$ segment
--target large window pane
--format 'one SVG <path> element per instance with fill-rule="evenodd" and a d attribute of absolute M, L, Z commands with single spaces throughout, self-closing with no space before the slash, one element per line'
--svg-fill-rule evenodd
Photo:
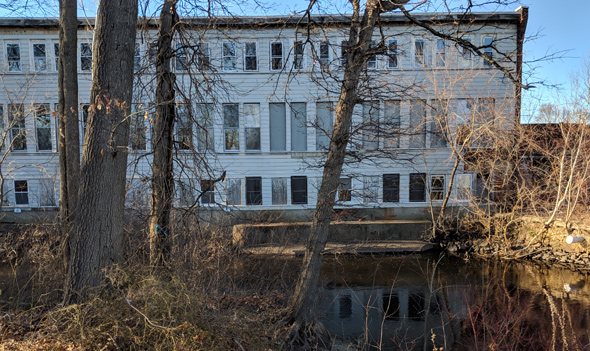
<path fill-rule="evenodd" d="M 426 174 L 422 173 L 410 173 L 409 196 L 409 202 L 425 202 L 426 186 L 425 187 Z"/>
<path fill-rule="evenodd" d="M 328 149 L 333 129 L 333 107 L 331 102 L 320 102 L 316 104 L 316 150 L 320 151 L 324 151 Z"/>
<path fill-rule="evenodd" d="M 232 151 L 239 150 L 239 113 L 238 104 L 223 104 L 224 127 L 225 149 L 227 151 Z"/>
<path fill-rule="evenodd" d="M 291 204 L 307 204 L 307 177 L 303 176 L 292 176 L 291 179 Z"/>
<path fill-rule="evenodd" d="M 284 103 L 272 103 L 269 105 L 270 111 L 270 151 L 286 151 L 286 112 Z"/>
<path fill-rule="evenodd" d="M 291 103 L 291 151 L 307 151 L 307 122 L 306 103 Z"/>
<path fill-rule="evenodd" d="M 36 106 L 35 111 L 35 123 L 36 129 L 37 147 L 39 151 L 48 151 L 52 150 L 51 129 L 51 116 L 50 109 L 48 104 L 41 104 Z"/>
<path fill-rule="evenodd" d="M 260 104 L 244 104 L 244 120 L 245 128 L 246 146 L 246 150 L 254 151 L 255 150 L 260 150 Z"/>
<path fill-rule="evenodd" d="M 262 182 L 261 177 L 246 177 L 246 205 L 262 205 Z"/>
<path fill-rule="evenodd" d="M 399 202 L 399 194 L 400 190 L 399 185 L 400 174 L 383 174 L 383 202 L 392 202 L 396 203 Z"/>

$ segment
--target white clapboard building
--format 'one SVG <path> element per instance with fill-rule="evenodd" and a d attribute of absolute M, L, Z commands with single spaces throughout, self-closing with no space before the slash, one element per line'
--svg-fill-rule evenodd
<path fill-rule="evenodd" d="M 340 90 L 350 17 L 320 15 L 304 19 L 293 17 L 183 18 L 175 37 L 172 67 L 177 79 L 175 145 L 176 206 L 236 214 L 273 213 L 305 219 L 314 208 L 333 123 L 334 110 Z M 519 121 L 520 91 L 505 74 L 470 49 L 454 41 L 442 39 L 398 14 L 385 14 L 374 31 L 374 54 L 369 54 L 359 92 L 359 101 L 353 118 L 352 137 L 336 200 L 341 213 L 361 213 L 372 218 L 415 218 L 426 215 L 428 206 L 440 204 L 454 176 L 449 206 L 465 206 L 476 198 L 485 201 L 484 180 L 490 177 L 464 166 L 462 160 L 453 176 L 454 148 L 466 130 L 478 134 L 508 131 Z M 55 210 L 59 202 L 57 129 L 56 112 L 58 100 L 57 82 L 58 30 L 56 19 L 0 18 L 0 127 L 4 138 L 1 156 L 3 212 L 29 214 Z M 127 203 L 130 208 L 149 208 L 152 125 L 155 96 L 155 68 L 157 20 L 148 20 L 138 30 L 135 55 L 136 77 L 130 135 Z M 416 19 L 443 33 L 454 35 L 474 45 L 519 80 L 527 10 L 521 7 L 514 12 L 454 14 L 416 14 Z M 84 136 L 90 94 L 92 59 L 92 21 L 79 19 L 78 54 L 80 135 Z M 472 147 L 485 147 L 484 137 L 473 139 Z"/>

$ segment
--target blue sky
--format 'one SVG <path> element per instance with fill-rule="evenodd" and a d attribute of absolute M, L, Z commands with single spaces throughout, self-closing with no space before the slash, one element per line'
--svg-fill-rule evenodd
<path fill-rule="evenodd" d="M 523 104 L 523 121 L 527 119 L 541 103 L 546 102 L 556 101 L 559 93 L 566 97 L 569 89 L 570 76 L 576 72 L 584 69 L 584 61 L 590 57 L 590 41 L 585 34 L 585 23 L 590 12 L 590 1 L 584 0 L 562 0 L 558 2 L 554 0 L 520 0 L 521 4 L 529 7 L 529 20 L 527 28 L 527 35 L 530 39 L 525 44 L 525 61 L 531 62 L 525 68 L 525 75 L 530 82 L 544 81 L 548 85 L 559 85 L 559 91 L 537 83 L 535 88 L 525 92 Z M 280 2 L 275 0 L 275 5 L 267 12 L 271 14 L 288 14 L 305 8 L 308 2 L 304 0 L 295 0 Z M 347 1 L 331 1 L 318 1 L 318 4 L 345 4 L 341 6 L 334 5 L 321 9 L 322 12 L 346 12 Z M 96 8 L 95 0 L 83 0 L 85 11 L 78 13 L 82 16 L 93 16 Z M 440 1 L 434 0 L 426 7 L 421 7 L 420 11 L 433 11 L 442 10 Z M 252 3 L 245 0 L 246 8 L 237 9 L 236 13 L 261 14 L 262 11 L 247 6 Z M 0 16 L 23 16 L 23 13 L 11 13 L 0 9 Z M 34 13 L 33 16 L 56 16 L 55 11 L 45 13 Z M 514 11 L 518 5 L 514 4 L 506 8 L 497 8 L 502 11 Z M 554 54 L 561 57 L 550 61 L 540 59 Z M 466 0 L 446 0 L 452 4 L 466 3 Z M 47 10 L 52 7 L 53 0 L 40 0 L 48 2 Z M 494 6 L 485 10 L 495 10 Z M 32 11 L 26 11 L 30 17 Z M 0 0 L 0 5 L 7 1 Z"/>

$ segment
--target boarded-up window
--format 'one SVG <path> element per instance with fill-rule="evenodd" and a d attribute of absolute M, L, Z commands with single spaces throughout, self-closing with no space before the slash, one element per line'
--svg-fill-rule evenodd
<path fill-rule="evenodd" d="M 379 101 L 373 101 L 371 102 L 366 102 L 362 104 L 363 132 L 363 149 L 373 150 L 378 149 L 379 145 Z"/>
<path fill-rule="evenodd" d="M 455 176 L 455 180 L 456 198 L 458 200 L 469 200 L 471 197 L 471 185 L 472 179 L 470 174 L 461 174 Z"/>
<path fill-rule="evenodd" d="M 363 180 L 363 192 L 362 194 L 364 203 L 375 203 L 378 201 L 378 197 L 379 177 L 377 176 L 365 176 Z"/>
<path fill-rule="evenodd" d="M 326 151 L 329 147 L 330 142 L 333 129 L 333 107 L 331 102 L 319 102 L 316 106 L 316 150 L 321 151 Z"/>
<path fill-rule="evenodd" d="M 269 103 L 270 113 L 270 151 L 286 151 L 286 112 L 284 103 Z"/>
<path fill-rule="evenodd" d="M 383 174 L 383 202 L 399 202 L 399 184 L 400 174 Z"/>
<path fill-rule="evenodd" d="M 39 188 L 39 192 L 40 206 L 56 207 L 57 203 L 55 197 L 55 185 L 53 179 L 46 179 L 48 178 L 40 180 Z"/>
<path fill-rule="evenodd" d="M 306 103 L 291 103 L 291 151 L 307 151 L 307 122 Z"/>
<path fill-rule="evenodd" d="M 307 204 L 307 176 L 292 176 L 291 179 L 291 195 L 292 199 L 291 204 Z"/>
<path fill-rule="evenodd" d="M 382 133 L 381 133 L 383 140 L 383 147 L 387 149 L 395 148 L 399 147 L 400 125 L 401 127 L 400 116 L 400 110 L 401 100 L 389 100 L 384 102 L 384 111 L 383 120 L 380 126 Z"/>
<path fill-rule="evenodd" d="M 272 178 L 272 205 L 278 205 L 287 204 L 287 178 Z"/>
<path fill-rule="evenodd" d="M 409 148 L 421 148 L 425 147 L 426 143 L 426 104 L 425 100 L 411 100 L 410 107 L 410 133 L 411 131 Z"/>
<path fill-rule="evenodd" d="M 228 205 L 241 205 L 242 201 L 242 188 L 241 179 L 228 179 L 226 183 L 226 201 Z"/>
<path fill-rule="evenodd" d="M 261 177 L 246 177 L 246 205 L 262 205 L 262 181 Z"/>
<path fill-rule="evenodd" d="M 213 104 L 196 104 L 196 115 L 198 123 L 197 129 L 198 146 L 198 150 L 202 152 L 208 150 L 214 150 L 214 140 L 213 117 Z"/>
<path fill-rule="evenodd" d="M 409 202 L 425 202 L 426 187 L 425 184 L 426 174 L 422 173 L 410 173 L 409 196 Z"/>

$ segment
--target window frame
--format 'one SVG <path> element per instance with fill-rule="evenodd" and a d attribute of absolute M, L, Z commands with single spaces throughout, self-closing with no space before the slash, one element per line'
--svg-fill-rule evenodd
<path fill-rule="evenodd" d="M 435 51 L 435 67 L 438 68 L 445 68 L 446 66 L 447 61 L 448 57 L 446 47 L 447 49 L 447 45 L 444 39 L 439 38 L 436 40 Z"/>
<path fill-rule="evenodd" d="M 440 201 L 444 200 L 446 185 L 446 176 L 439 174 L 434 174 L 429 176 L 429 199 L 432 201 Z M 435 187 L 435 182 L 438 182 L 442 180 L 442 185 L 438 184 L 437 183 Z"/>
<path fill-rule="evenodd" d="M 385 203 L 400 203 L 400 174 L 397 173 L 393 174 L 382 174 L 382 201 Z"/>
<path fill-rule="evenodd" d="M 246 205 L 253 206 L 259 206 L 263 205 L 263 194 L 262 181 L 262 177 L 245 177 L 246 186 L 245 184 L 246 196 Z"/>
<path fill-rule="evenodd" d="M 10 150 L 14 152 L 27 152 L 27 143 L 26 126 L 24 104 L 8 104 L 8 126 L 10 129 L 9 134 L 10 132 Z M 15 117 L 13 114 L 14 108 L 19 109 L 19 114 L 22 116 L 17 116 L 18 119 L 15 122 Z M 15 138 L 23 139 L 15 143 Z M 23 146 L 15 149 L 15 144 Z M 15 129 L 18 129 L 18 134 L 15 135 Z"/>
<path fill-rule="evenodd" d="M 174 140 L 177 147 L 178 151 L 185 151 L 187 152 L 193 150 L 194 144 L 193 128 L 192 127 L 193 122 L 191 118 L 191 110 L 192 106 L 187 103 L 178 103 L 176 106 L 176 119 L 174 135 Z"/>
<path fill-rule="evenodd" d="M 303 42 L 299 41 L 294 41 L 293 50 L 293 69 L 298 70 L 302 70 L 304 67 L 305 44 Z"/>
<path fill-rule="evenodd" d="M 423 69 L 428 67 L 427 60 L 428 60 L 427 55 L 427 40 L 424 38 L 415 38 L 413 42 L 413 66 L 416 68 L 421 68 Z M 418 49 L 419 48 L 418 43 L 421 43 L 421 54 Z"/>
<path fill-rule="evenodd" d="M 131 114 L 129 117 L 129 146 L 132 151 L 139 152 L 143 152 L 147 151 L 147 127 L 145 122 L 146 120 L 145 116 L 148 112 L 147 111 L 143 112 L 144 104 L 138 103 L 140 104 L 131 104 Z M 133 139 L 136 135 L 138 136 L 137 141 Z M 143 148 L 139 147 L 143 144 Z"/>
<path fill-rule="evenodd" d="M 215 183 L 213 180 L 209 179 L 201 179 L 200 182 L 200 189 L 201 193 L 200 198 L 200 203 L 203 205 L 214 205 L 216 204 L 215 197 Z"/>
<path fill-rule="evenodd" d="M 387 63 L 387 68 L 391 70 L 397 69 L 401 68 L 399 66 L 399 50 L 398 41 L 399 40 L 395 39 L 388 40 L 387 54 L 388 58 Z"/>
<path fill-rule="evenodd" d="M 237 51 L 235 42 L 226 41 L 222 42 L 221 49 L 221 71 L 226 72 L 233 72 L 237 71 Z M 233 55 L 232 52 L 232 48 L 233 50 Z M 230 65 L 227 64 L 230 63 Z"/>
<path fill-rule="evenodd" d="M 336 201 L 340 203 L 347 202 L 351 202 L 352 200 L 352 178 L 350 177 L 341 177 L 339 180 L 337 191 L 337 196 Z"/>
<path fill-rule="evenodd" d="M 188 65 L 188 58 L 187 47 L 184 43 L 180 42 L 176 42 L 174 48 L 175 48 L 174 53 L 174 71 L 179 72 L 184 72 L 188 71 L 189 66 Z"/>
<path fill-rule="evenodd" d="M 319 44 L 318 51 L 318 62 L 320 66 L 320 69 L 324 70 L 329 69 L 331 61 L 331 53 L 330 46 L 329 42 L 325 41 L 321 41 Z"/>
<path fill-rule="evenodd" d="M 493 45 L 495 38 L 492 36 L 488 36 L 484 35 L 483 37 L 482 35 L 482 54 L 493 60 Z M 492 63 L 487 61 L 486 59 L 482 57 L 482 66 L 488 68 L 492 68 Z M 489 43 L 485 44 L 488 39 Z"/>
<path fill-rule="evenodd" d="M 19 73 L 23 71 L 22 62 L 22 54 L 20 48 L 20 42 L 16 41 L 5 41 L 6 56 L 6 60 L 7 68 L 8 73 L 14 72 L 15 73 Z M 11 59 L 9 47 L 16 47 L 17 51 L 15 56 Z M 15 63 L 15 65 L 11 65 L 11 63 Z"/>
<path fill-rule="evenodd" d="M 201 41 L 195 45 L 197 67 L 200 71 L 204 71 L 210 69 L 211 63 L 210 50 L 209 43 Z"/>
<path fill-rule="evenodd" d="M 213 151 L 215 150 L 214 127 L 214 105 L 211 103 L 197 103 L 195 106 L 195 111 L 197 123 L 197 150 L 200 152 Z M 207 113 L 202 113 L 205 111 Z"/>
<path fill-rule="evenodd" d="M 257 41 L 249 41 L 244 43 L 244 61 L 243 63 L 244 67 L 244 71 L 249 72 L 257 72 L 259 67 L 258 62 L 258 45 Z M 248 68 L 248 58 L 252 58 L 253 57 L 254 59 L 254 68 Z M 248 47 L 253 44 L 253 50 L 254 48 L 253 54 L 249 52 Z"/>
<path fill-rule="evenodd" d="M 34 107 L 35 128 L 36 144 L 37 152 L 51 152 L 53 149 L 52 136 L 52 121 L 50 105 L 46 103 L 47 104 L 35 104 Z M 49 148 L 42 149 L 40 145 L 41 138 L 40 137 L 40 131 L 44 131 L 49 134 L 46 137 L 49 143 Z M 40 126 L 40 118 L 45 119 L 45 126 Z M 44 114 L 40 114 L 40 112 L 45 112 Z"/>
<path fill-rule="evenodd" d="M 427 192 L 426 181 L 427 177 L 426 173 L 409 173 L 409 183 L 408 187 L 409 191 L 408 196 L 409 194 L 409 202 L 416 202 L 421 203 L 426 202 L 426 190 Z M 421 196 L 418 197 L 412 196 L 417 194 Z M 414 187 L 422 185 L 417 189 Z"/>
<path fill-rule="evenodd" d="M 224 139 L 224 152 L 239 152 L 240 148 L 240 131 L 239 104 L 235 103 L 222 104 Z M 226 114 L 226 113 L 231 111 L 235 111 L 235 119 L 236 125 L 228 124 L 228 117 L 233 117 Z M 235 134 L 235 137 L 231 139 L 236 141 L 230 145 L 235 145 L 235 148 L 228 148 L 228 132 L 231 132 L 231 134 Z"/>
<path fill-rule="evenodd" d="M 90 41 L 81 41 L 78 46 L 79 48 L 79 57 L 80 61 L 79 71 L 82 73 L 91 73 L 93 64 L 92 49 L 92 42 Z M 83 49 L 83 46 L 90 50 L 90 56 L 87 55 L 87 50 Z"/>
<path fill-rule="evenodd" d="M 243 106 L 244 128 L 245 144 L 245 150 L 248 152 L 261 152 L 261 128 L 260 103 L 244 103 Z M 254 141 L 258 147 L 252 147 L 248 144 Z M 250 135 L 253 131 L 254 135 Z"/>
<path fill-rule="evenodd" d="M 45 72 L 49 71 L 48 66 L 48 62 L 47 45 L 46 41 L 40 40 L 31 40 L 31 58 L 32 62 L 31 66 L 35 72 Z M 41 69 L 37 64 L 36 47 L 41 45 L 45 48 L 41 51 L 44 53 L 44 56 L 40 58 L 42 59 L 44 63 L 43 62 Z"/>
<path fill-rule="evenodd" d="M 30 206 L 29 191 L 29 187 L 28 180 L 16 180 L 15 178 L 14 183 L 14 190 L 15 202 L 15 206 Z M 17 195 L 23 195 L 26 202 L 23 202 L 19 203 L 19 196 Z M 21 184 L 16 184 L 19 183 Z"/>
<path fill-rule="evenodd" d="M 291 205 L 307 205 L 309 200 L 308 195 L 308 191 L 307 176 L 291 176 Z M 300 185 L 305 185 L 301 188 L 296 188 Z"/>
<path fill-rule="evenodd" d="M 283 70 L 285 66 L 284 57 L 284 45 L 282 41 L 278 40 L 279 41 L 271 41 L 269 47 L 270 45 L 270 55 L 269 53 L 270 69 L 272 71 L 281 71 Z M 280 45 L 280 56 L 276 54 L 275 53 L 274 49 L 276 45 Z M 280 68 L 275 68 L 278 66 L 275 66 L 275 62 L 279 62 L 276 60 L 280 60 Z"/>

